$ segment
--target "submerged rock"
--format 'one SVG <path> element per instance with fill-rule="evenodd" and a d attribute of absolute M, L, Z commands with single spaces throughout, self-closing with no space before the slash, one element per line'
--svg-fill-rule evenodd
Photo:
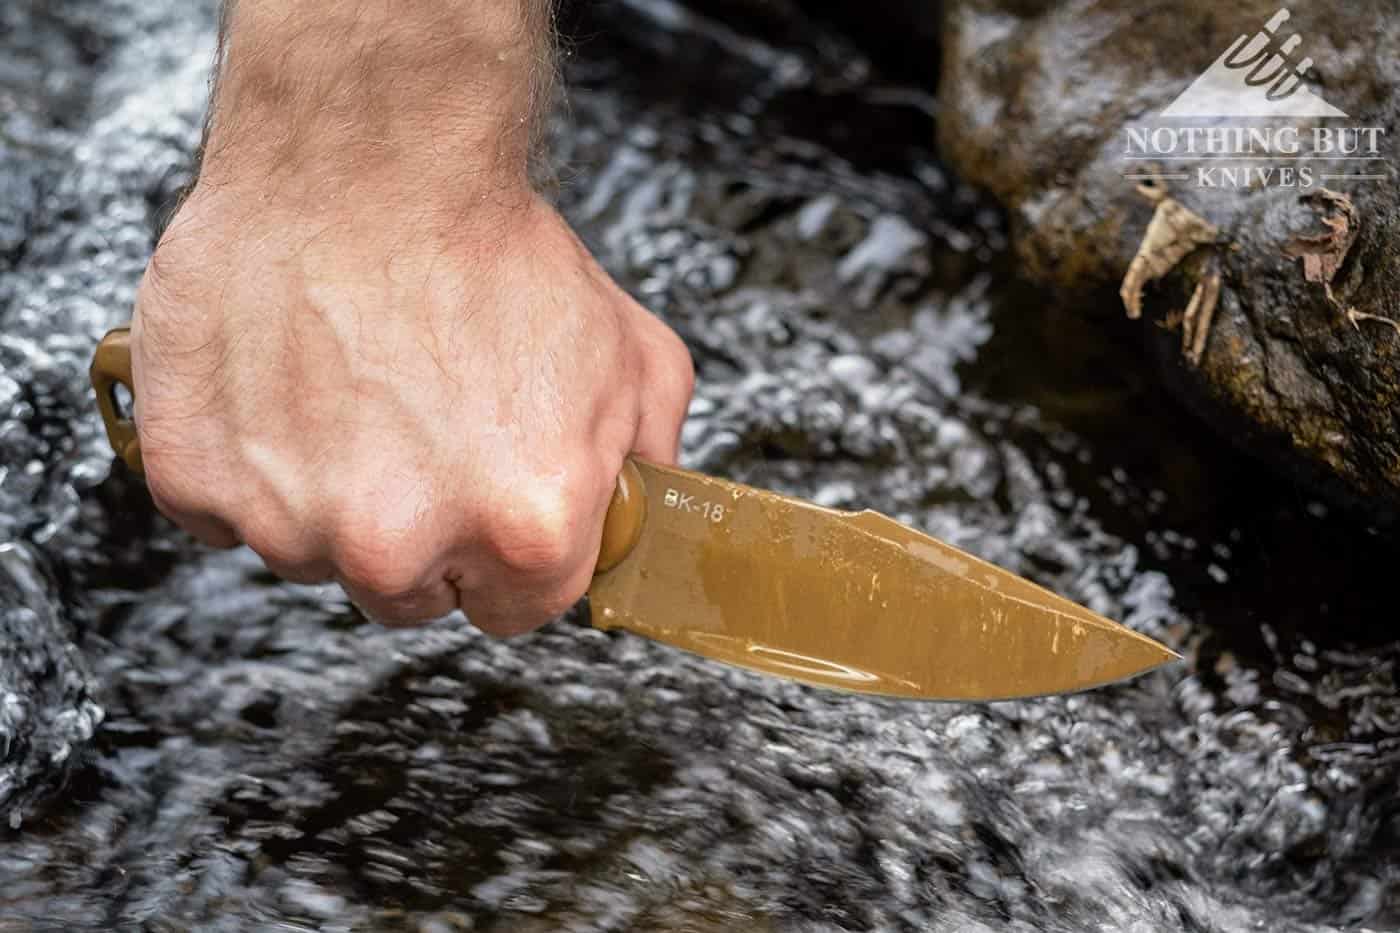
<path fill-rule="evenodd" d="M 958 0 L 945 5 L 939 141 L 954 167 L 967 179 L 990 190 L 1009 210 L 1014 242 L 1026 274 L 1057 289 L 1060 298 L 1099 318 L 1123 313 L 1116 297 L 1163 195 L 1220 232 L 1218 240 L 1174 261 L 1161 281 L 1147 286 L 1142 334 L 1167 385 L 1232 439 L 1270 462 L 1342 500 L 1364 504 L 1369 517 L 1396 516 L 1400 500 L 1400 208 L 1395 160 L 1400 154 L 1400 19 L 1393 4 L 1294 5 L 1292 18 L 1277 24 L 1277 40 L 1301 36 L 1288 67 L 1306 56 L 1313 61 L 1304 86 L 1353 116 L 1263 119 L 1161 117 L 1161 112 L 1242 35 L 1253 38 L 1276 13 L 1276 0 L 1250 0 L 1224 8 L 1204 0 L 1161 7 L 1114 0 L 1069 0 L 1051 5 L 1030 5 L 1014 0 Z M 1306 157 L 1312 128 L 1375 127 L 1379 158 L 1370 162 L 1272 159 L 1227 163 L 1182 156 L 1129 162 L 1131 130 L 1149 134 L 1159 127 L 1273 127 L 1300 125 Z M 1165 176 L 1153 201 L 1140 195 L 1133 172 Z M 1186 309 L 1206 309 L 1203 330 L 1179 321 Z M 1306 173 L 1312 187 L 1280 183 L 1280 172 Z M 1247 61 L 1253 45 L 1240 49 L 1234 60 Z M 1273 169 L 1267 184 L 1259 180 L 1260 169 Z M 1324 177 L 1369 173 L 1383 178 Z"/>

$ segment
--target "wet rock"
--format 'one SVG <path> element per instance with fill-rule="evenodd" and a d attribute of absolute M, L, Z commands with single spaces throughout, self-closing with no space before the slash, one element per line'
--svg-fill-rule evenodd
<path fill-rule="evenodd" d="M 86 659 L 72 642 L 73 630 L 62 617 L 63 611 L 53 584 L 46 581 L 32 553 L 21 543 L 0 544 L 0 816 L 15 830 L 43 799 L 64 783 L 75 765 L 79 764 L 105 712 L 94 700 L 96 686 Z"/>
<path fill-rule="evenodd" d="M 1197 169 L 1221 167 L 1190 158 L 1154 163 L 1126 163 L 1128 129 L 1151 131 L 1161 125 L 1265 126 L 1268 120 L 1159 119 L 1160 112 L 1242 34 L 1253 36 L 1278 9 L 1273 0 L 1252 0 L 1228 8 L 1201 1 L 1146 9 L 1140 3 L 1082 0 L 1031 6 L 1010 0 L 964 0 L 947 5 L 940 98 L 940 144 L 962 176 L 994 193 L 1010 212 L 1014 240 L 1027 274 L 1055 288 L 1062 299 L 1098 317 L 1122 313 L 1114 299 L 1155 211 L 1123 174 L 1147 171 L 1186 174 L 1165 183 L 1173 200 L 1221 231 L 1221 246 L 1196 250 L 1158 285 L 1147 287 L 1147 316 L 1139 330 L 1165 383 L 1232 440 L 1342 500 L 1364 504 L 1368 518 L 1397 514 L 1400 497 L 1400 319 L 1394 297 L 1400 289 L 1400 202 L 1392 164 L 1400 152 L 1400 39 L 1393 10 L 1355 5 L 1297 7 L 1278 35 L 1302 35 L 1296 56 L 1313 59 L 1308 85 L 1354 119 L 1304 118 L 1301 127 L 1354 125 L 1383 128 L 1379 162 L 1331 163 L 1310 159 L 1275 164 L 1312 173 L 1313 189 L 1268 185 L 1205 187 L 1197 184 Z M 1335 255 L 1334 278 L 1307 274 L 1296 244 L 1328 233 L 1331 212 L 1316 201 L 1320 188 L 1333 189 L 1354 205 L 1355 244 Z M 1199 338 L 1199 365 L 1175 326 L 1197 287 L 1219 274 L 1212 325 Z M 1323 179 L 1323 173 L 1382 172 L 1386 180 Z"/>

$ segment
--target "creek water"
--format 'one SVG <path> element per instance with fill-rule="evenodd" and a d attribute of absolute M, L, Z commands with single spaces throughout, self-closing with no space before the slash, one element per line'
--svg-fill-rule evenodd
<path fill-rule="evenodd" d="M 205 552 L 153 514 L 143 488 L 111 465 L 84 372 L 96 337 L 128 317 L 134 288 L 197 145 L 216 21 L 208 0 L 13 0 L 0 9 L 0 814 L 0 929 L 1244 931 L 1398 929 L 1400 702 L 1392 579 L 1396 542 L 1273 478 L 1160 397 L 1115 303 L 1055 311 L 1017 276 L 999 213 L 938 162 L 931 91 L 895 78 L 920 69 L 872 60 L 833 29 L 777 16 L 720 19 L 672 2 L 599 2 L 570 24 L 569 99 L 551 130 L 559 202 L 606 267 L 687 340 L 700 382 L 684 437 L 685 465 L 845 507 L 874 506 L 1180 648 L 1187 661 L 1128 684 L 1070 697 L 982 706 L 906 704 L 827 693 L 720 667 L 637 638 L 589 630 L 583 613 L 504 644 L 457 623 L 393 632 L 365 623 L 334 589 L 279 583 L 248 552 Z"/>

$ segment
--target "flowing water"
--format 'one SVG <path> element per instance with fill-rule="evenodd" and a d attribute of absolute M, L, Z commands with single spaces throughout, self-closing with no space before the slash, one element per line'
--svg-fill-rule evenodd
<path fill-rule="evenodd" d="M 114 471 L 85 384 L 94 339 L 124 318 L 157 229 L 191 168 L 214 40 L 208 0 L 11 0 L 0 7 L 0 815 L 0 929 L 299 930 L 1083 931 L 1400 929 L 1395 790 L 1400 757 L 1399 648 L 1390 593 L 1400 548 L 1233 455 L 1157 395 L 1113 304 L 1052 313 L 1016 276 L 999 215 L 938 163 L 930 93 L 887 77 L 920 69 L 875 65 L 833 31 L 775 17 L 724 22 L 666 2 L 599 2 L 572 25 L 571 96 L 553 131 L 560 204 L 611 271 L 686 338 L 700 379 L 684 438 L 686 465 L 844 506 L 875 506 L 1179 647 L 1188 660 L 1130 684 L 1067 698 L 986 706 L 902 704 L 827 693 L 729 670 L 638 639 L 588 630 L 581 614 L 506 644 L 456 624 L 392 633 L 364 623 L 333 589 L 278 583 L 247 552 L 207 553 L 153 516 L 141 485 Z"/>

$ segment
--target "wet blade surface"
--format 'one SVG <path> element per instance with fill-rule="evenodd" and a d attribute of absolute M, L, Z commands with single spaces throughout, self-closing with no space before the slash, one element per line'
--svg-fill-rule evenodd
<path fill-rule="evenodd" d="M 646 487 L 646 518 L 640 539 L 625 561 L 595 578 L 589 593 L 596 627 L 621 628 L 731 664 L 826 687 L 919 699 L 992 700 L 1068 692 L 1119 681 L 1177 658 L 1155 642 L 1010 573 L 874 512 L 841 512 L 731 482 L 638 462 Z"/>

